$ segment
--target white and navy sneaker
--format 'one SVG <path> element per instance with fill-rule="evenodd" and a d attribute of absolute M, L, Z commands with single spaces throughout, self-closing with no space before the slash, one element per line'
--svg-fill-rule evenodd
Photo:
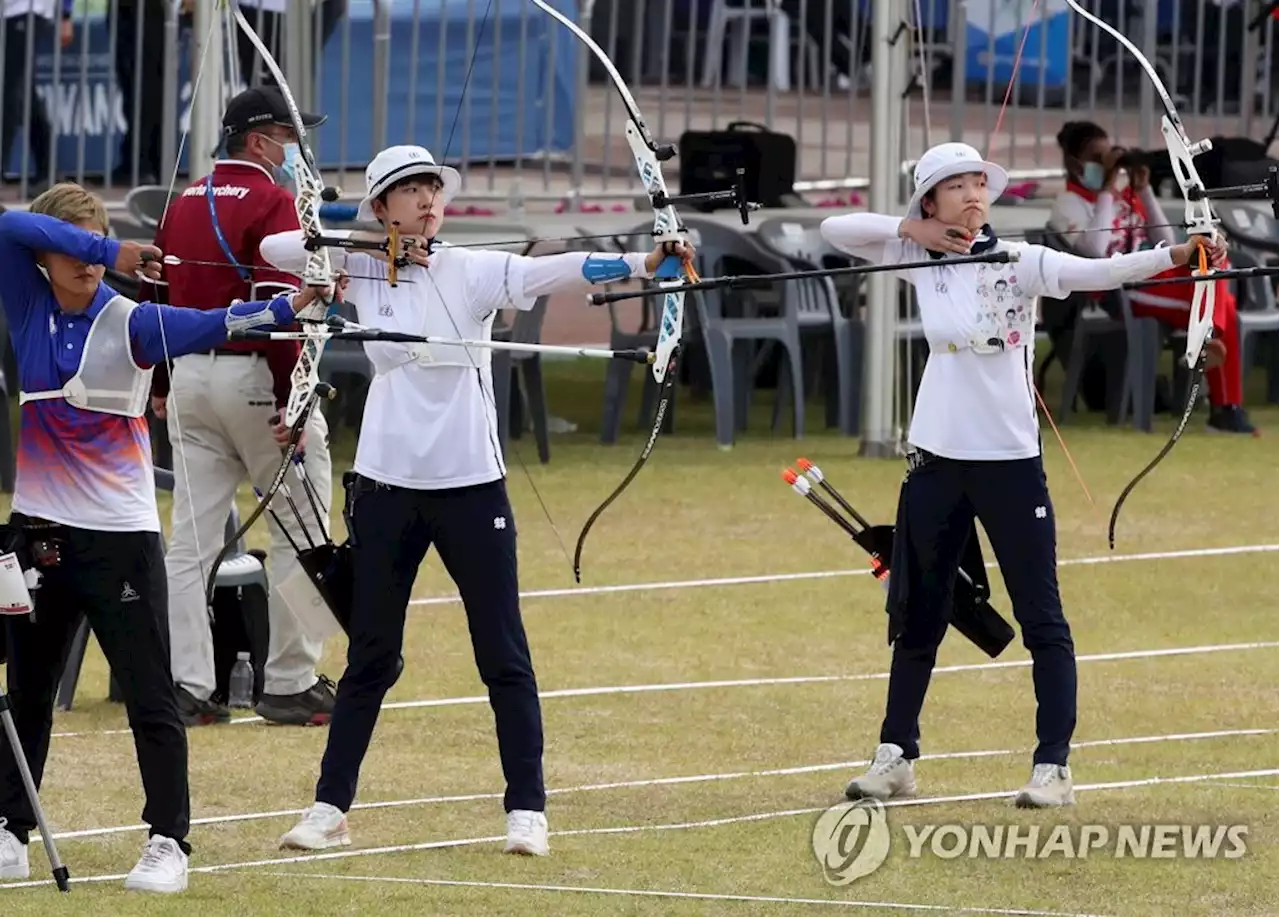
<path fill-rule="evenodd" d="M 895 743 L 881 743 L 877 748 L 871 766 L 865 774 L 850 781 L 845 790 L 846 799 L 854 800 L 869 798 L 884 801 L 893 798 L 908 798 L 916 795 L 916 786 L 912 761 L 903 757 L 904 749 Z"/>
<path fill-rule="evenodd" d="M 15 835 L 6 829 L 7 819 L 0 817 L 0 880 L 23 880 L 28 879 L 30 874 L 27 844 L 21 843 Z"/>
<path fill-rule="evenodd" d="M 1071 805 L 1075 803 L 1072 776 L 1069 767 L 1047 763 L 1034 764 L 1031 779 L 1016 796 L 1015 805 L 1019 808 L 1038 808 Z"/>
<path fill-rule="evenodd" d="M 507 840 L 503 852 L 539 856 L 549 856 L 548 824 L 544 812 L 527 810 L 513 810 L 507 814 Z"/>
<path fill-rule="evenodd" d="M 317 802 L 304 811 L 299 821 L 291 830 L 281 837 L 279 849 L 318 850 L 351 844 L 346 813 L 329 803 Z"/>
<path fill-rule="evenodd" d="M 148 839 L 140 859 L 127 876 L 124 884 L 126 889 L 159 893 L 178 893 L 186 890 L 188 886 L 188 858 L 174 839 L 156 834 Z"/>

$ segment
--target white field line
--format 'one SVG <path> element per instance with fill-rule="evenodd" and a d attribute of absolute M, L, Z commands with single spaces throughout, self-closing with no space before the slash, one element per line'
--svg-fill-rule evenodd
<path fill-rule="evenodd" d="M 519 593 L 520 599 L 557 598 L 643 591 L 671 590 L 776 583 L 853 576 L 871 575 L 870 567 L 865 566 L 851 569 L 766 574 L 745 576 L 637 583 L 524 591 Z M 1144 561 L 1223 556 L 1280 551 L 1280 544 L 1255 544 L 1247 545 L 1128 554 L 1090 556 L 1058 560 L 1058 566 L 1082 566 Z M 460 603 L 460 597 L 456 594 L 412 599 L 411 607 Z M 990 569 L 997 569 L 994 562 L 984 565 Z"/>
<path fill-rule="evenodd" d="M 1223 782 L 1214 782 L 1207 785 L 1226 788 L 1244 789 L 1265 790 L 1275 791 L 1280 790 L 1280 785 L 1258 783 L 1254 784 Z"/>
<path fill-rule="evenodd" d="M 265 872 L 275 878 L 320 879 L 376 883 L 389 883 L 502 890 L 556 892 L 743 903 L 763 903 L 930 912 L 952 914 L 999 915 L 1003 917 L 1103 917 L 1095 914 L 992 907 L 945 905 L 841 899 L 821 899 L 775 896 L 686 892 L 645 889 L 627 889 L 515 883 L 507 883 L 291 872 Z"/>
<path fill-rule="evenodd" d="M 859 760 L 793 767 L 629 780 L 547 789 L 547 796 L 577 793 L 714 782 L 739 779 L 789 776 L 868 766 L 870 760 Z M 1072 742 L 1072 752 L 1087 748 L 1276 735 L 1277 729 L 1246 728 L 1203 732 L 1117 738 Z M 362 803 L 355 803 L 350 810 L 382 809 L 503 799 L 501 792 L 488 792 Z M 196 818 L 191 821 L 192 826 L 225 824 L 301 815 L 301 808 Z M 921 755 L 920 760 L 980 759 L 1029 753 L 1030 749 L 996 749 Z M 144 824 L 94 828 L 54 833 L 55 840 L 92 837 L 140 831 L 149 828 Z"/>
<path fill-rule="evenodd" d="M 541 700 L 629 694 L 830 683 L 887 680 L 890 672 L 881 672 L 844 675 L 795 676 L 630 685 L 599 686 L 539 691 Z M 1124 651 L 1077 655 L 1076 664 L 1144 659 L 1280 648 L 1280 640 Z M 381 711 L 462 706 L 490 703 L 487 695 L 385 702 L 381 707 Z M 1031 659 L 935 666 L 933 675 L 1030 667 Z M 57 738 L 131 734 L 130 729 L 119 729 L 61 732 L 52 734 Z M 228 724 L 234 726 L 263 722 L 257 715 L 235 718 Z"/>
<path fill-rule="evenodd" d="M 270 858 L 190 868 L 190 873 L 213 873 L 227 870 L 277 867 L 281 865 L 394 854 L 505 842 L 505 835 L 496 835 L 322 853 Z M 621 835 L 715 827 L 815 814 L 825 811 L 827 807 L 802 808 L 687 822 L 562 830 L 550 832 L 551 837 L 567 837 Z M 1280 768 L 1167 777 L 1153 777 L 1103 783 L 1076 785 L 1076 793 L 1241 779 L 1280 775 Z M 885 806 L 923 806 L 1011 798 L 1018 791 L 1001 790 L 989 792 L 886 801 Z M 123 880 L 127 874 L 105 874 L 71 878 L 73 884 Z M 52 884 L 51 880 L 31 880 L 0 884 L 0 891 Z"/>

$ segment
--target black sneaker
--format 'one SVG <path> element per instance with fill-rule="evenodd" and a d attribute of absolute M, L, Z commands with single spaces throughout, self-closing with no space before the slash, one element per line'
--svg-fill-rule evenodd
<path fill-rule="evenodd" d="M 1211 408 L 1207 428 L 1211 431 L 1239 434 L 1246 434 L 1256 437 L 1262 435 L 1251 422 L 1247 414 L 1241 406 L 1228 405 Z"/>
<path fill-rule="evenodd" d="M 270 722 L 283 725 L 326 725 L 330 720 L 334 706 L 336 685 L 322 674 L 312 687 L 300 693 L 291 695 L 277 695 L 263 694 L 255 708 L 257 715 Z"/>
<path fill-rule="evenodd" d="M 197 698 L 181 685 L 175 685 L 180 715 L 186 726 L 208 725 L 229 722 L 231 717 L 229 707 L 212 698 L 203 701 Z"/>

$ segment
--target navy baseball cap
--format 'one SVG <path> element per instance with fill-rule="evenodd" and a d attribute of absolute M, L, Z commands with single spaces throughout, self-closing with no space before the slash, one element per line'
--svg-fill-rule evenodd
<path fill-rule="evenodd" d="M 230 136 L 268 125 L 276 125 L 293 128 L 294 124 L 284 97 L 278 87 L 263 85 L 241 92 L 230 100 L 223 115 L 222 124 L 224 136 Z M 302 112 L 300 116 L 304 128 L 315 127 L 325 122 L 328 116 Z"/>

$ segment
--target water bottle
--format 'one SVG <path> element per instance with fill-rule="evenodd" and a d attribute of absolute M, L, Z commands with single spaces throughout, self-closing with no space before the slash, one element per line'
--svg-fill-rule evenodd
<path fill-rule="evenodd" d="M 254 671 L 250 661 L 250 652 L 239 652 L 231 672 L 229 682 L 229 706 L 236 708 L 253 708 Z"/>

